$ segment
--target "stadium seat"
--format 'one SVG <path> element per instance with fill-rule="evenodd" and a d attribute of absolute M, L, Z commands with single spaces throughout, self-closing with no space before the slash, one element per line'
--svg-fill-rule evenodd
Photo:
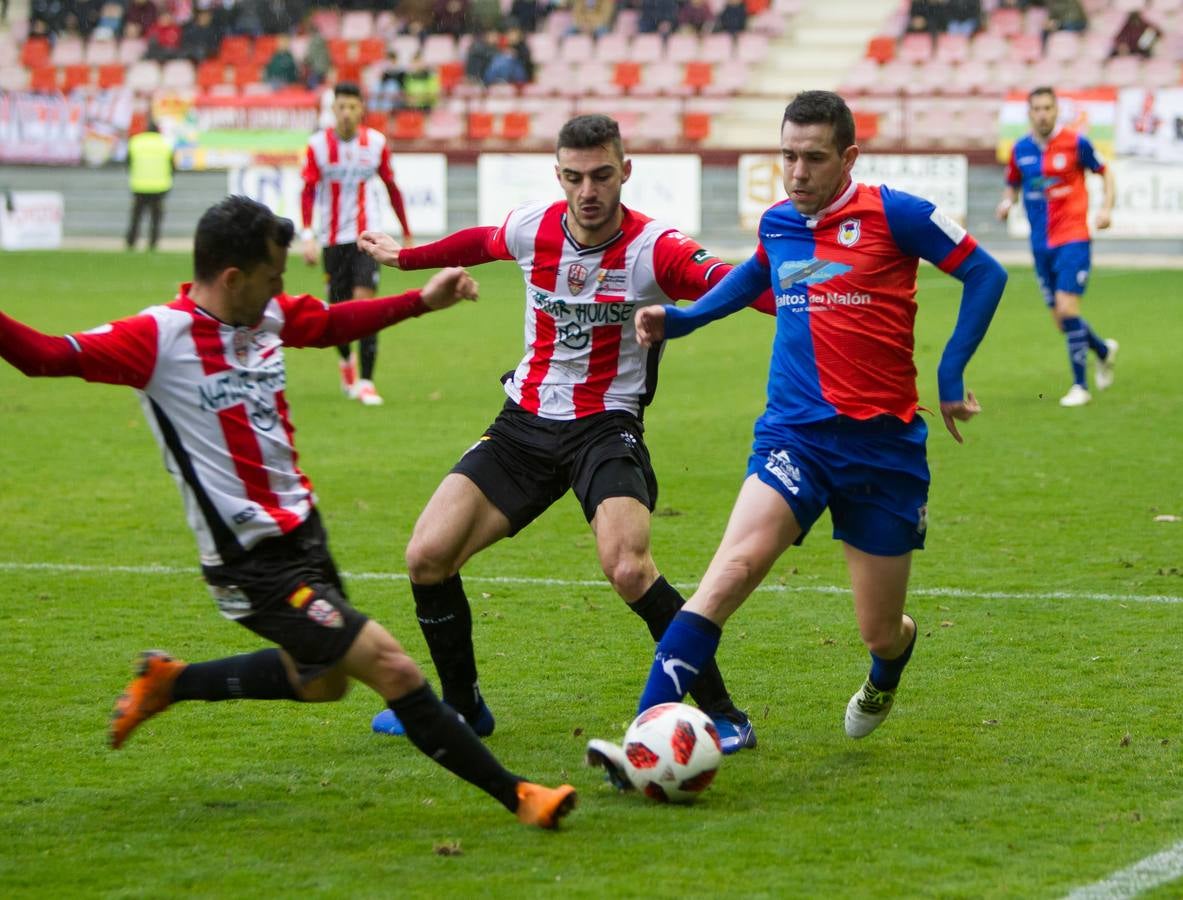
<path fill-rule="evenodd" d="M 886 63 L 894 58 L 896 49 L 896 41 L 890 36 L 881 35 L 873 37 L 869 40 L 865 56 L 879 63 Z"/>
<path fill-rule="evenodd" d="M 631 37 L 637 34 L 639 17 L 639 11 L 635 9 L 618 9 L 615 20 L 613 30 L 627 37 Z"/>
<path fill-rule="evenodd" d="M 573 23 L 573 17 L 572 13 L 565 9 L 554 9 L 546 18 L 543 28 L 549 33 L 556 38 L 566 35 L 571 30 Z"/>
<path fill-rule="evenodd" d="M 86 65 L 97 66 L 108 65 L 118 61 L 118 45 L 114 40 L 106 39 L 92 39 L 86 44 L 85 61 Z"/>
<path fill-rule="evenodd" d="M 870 141 L 875 139 L 879 132 L 879 116 L 876 112 L 857 110 L 852 110 L 856 134 L 859 141 Z"/>
<path fill-rule="evenodd" d="M 872 58 L 865 57 L 843 76 L 841 83 L 842 93 L 858 94 L 875 90 L 879 84 L 881 66 Z"/>
<path fill-rule="evenodd" d="M 394 114 L 391 129 L 391 136 L 398 141 L 411 141 L 420 139 L 424 136 L 425 114 L 418 110 L 399 110 Z"/>
<path fill-rule="evenodd" d="M 712 63 L 698 61 L 685 62 L 684 74 L 682 83 L 691 93 L 701 93 L 713 83 L 713 67 Z"/>
<path fill-rule="evenodd" d="M 384 60 L 386 56 L 386 47 L 384 43 L 380 38 L 370 37 L 358 41 L 357 46 L 357 57 L 359 62 L 364 65 Z"/>
<path fill-rule="evenodd" d="M 998 34 L 986 31 L 980 33 L 974 37 L 970 45 L 970 58 L 986 63 L 995 62 L 1006 57 L 1008 53 L 1008 43 L 1006 39 Z"/>
<path fill-rule="evenodd" d="M 144 58 L 147 47 L 146 41 L 142 38 L 132 38 L 126 37 L 119 43 L 118 54 L 118 61 L 127 68 Z"/>
<path fill-rule="evenodd" d="M 422 59 L 426 65 L 436 67 L 447 62 L 460 61 L 457 54 L 456 43 L 451 35 L 441 34 L 431 34 L 425 39 L 422 45 Z"/>
<path fill-rule="evenodd" d="M 741 32 L 736 39 L 736 50 L 734 55 L 735 59 L 747 65 L 756 65 L 768 55 L 769 41 L 768 35 L 752 32 Z"/>
<path fill-rule="evenodd" d="M 241 35 L 229 35 L 222 39 L 218 56 L 228 65 L 237 65 L 249 61 L 251 57 L 251 46 L 249 38 Z"/>
<path fill-rule="evenodd" d="M 252 61 L 265 67 L 274 54 L 278 46 L 278 36 L 265 34 L 257 37 L 253 43 L 251 57 Z M 292 50 L 294 57 L 295 52 Z"/>
<path fill-rule="evenodd" d="M 567 36 L 563 39 L 559 49 L 559 53 L 562 59 L 571 64 L 582 64 L 592 59 L 594 54 L 594 47 L 593 40 L 590 35 L 577 33 Z"/>
<path fill-rule="evenodd" d="M 22 65 L 29 69 L 39 68 L 49 65 L 51 49 L 48 40 L 42 37 L 30 37 L 21 48 L 20 60 Z"/>
<path fill-rule="evenodd" d="M 18 64 L 20 60 L 20 48 L 16 40 L 9 31 L 0 31 L 0 66 L 14 66 Z"/>
<path fill-rule="evenodd" d="M 656 62 L 662 60 L 664 55 L 664 50 L 661 36 L 653 33 L 637 34 L 630 43 L 630 58 L 638 63 L 645 64 Z"/>
<path fill-rule="evenodd" d="M 62 67 L 61 84 L 62 93 L 70 94 L 75 89 L 88 86 L 91 82 L 92 74 L 91 68 L 84 64 L 75 64 Z"/>
<path fill-rule="evenodd" d="M 330 60 L 333 66 L 337 67 L 356 59 L 354 50 L 355 46 L 351 42 L 341 38 L 334 38 L 326 41 L 326 45 L 328 50 Z"/>
<path fill-rule="evenodd" d="M 193 88 L 195 84 L 195 67 L 188 59 L 173 59 L 165 62 L 161 69 L 160 87 L 164 89 L 181 90 L 187 90 Z"/>
<path fill-rule="evenodd" d="M 494 117 L 489 112 L 473 111 L 468 113 L 466 130 L 468 140 L 476 142 L 485 140 L 493 135 Z"/>
<path fill-rule="evenodd" d="M 615 64 L 612 78 L 613 82 L 624 92 L 629 92 L 633 90 L 640 84 L 642 76 L 642 67 L 638 62 L 625 60 Z"/>
<path fill-rule="evenodd" d="M 338 37 L 340 32 L 340 13 L 333 9 L 318 9 L 312 13 L 310 23 L 312 28 L 317 31 L 327 40 Z"/>
<path fill-rule="evenodd" d="M 17 65 L 0 66 L 0 90 L 11 91 L 24 91 L 28 85 L 29 73 L 23 66 Z"/>
<path fill-rule="evenodd" d="M 1009 57 L 1012 61 L 1027 63 L 1034 63 L 1042 58 L 1042 43 L 1039 36 L 1028 34 L 1020 34 L 1010 38 L 1009 49 Z"/>
<path fill-rule="evenodd" d="M 594 57 L 597 61 L 607 63 L 614 63 L 629 59 L 630 51 L 628 38 L 619 32 L 613 31 L 601 37 L 595 44 Z"/>
<path fill-rule="evenodd" d="M 933 56 L 933 40 L 927 33 L 910 33 L 903 36 L 900 42 L 898 57 L 901 61 L 912 64 L 923 64 L 929 62 Z"/>
<path fill-rule="evenodd" d="M 641 83 L 634 88 L 634 93 L 645 95 L 667 94 L 677 92 L 681 85 L 684 76 L 683 67 L 675 63 L 662 61 L 650 63 L 644 67 Z M 672 133 L 676 134 L 678 129 L 676 125 Z"/>
<path fill-rule="evenodd" d="M 986 30 L 991 33 L 1005 37 L 1009 37 L 1020 33 L 1023 28 L 1023 14 L 1021 10 L 1014 8 L 1000 8 L 991 12 L 987 21 Z"/>
<path fill-rule="evenodd" d="M 1023 33 L 1030 35 L 1042 36 L 1048 16 L 1048 12 L 1046 8 L 1042 6 L 1031 6 L 1029 5 L 1024 16 L 1023 23 Z"/>
<path fill-rule="evenodd" d="M 99 66 L 97 74 L 97 82 L 100 89 L 107 89 L 122 86 L 125 80 L 125 68 L 116 62 L 108 65 Z"/>
<path fill-rule="evenodd" d="M 565 62 L 557 61 L 545 62 L 535 68 L 535 81 L 522 87 L 525 96 L 545 96 L 559 94 L 561 88 L 572 80 L 571 67 Z"/>
<path fill-rule="evenodd" d="M 197 87 L 200 91 L 207 92 L 215 85 L 225 83 L 227 66 L 219 59 L 208 59 L 198 64 L 195 77 Z"/>
<path fill-rule="evenodd" d="M 440 65 L 437 72 L 442 92 L 450 95 L 458 85 L 464 83 L 465 77 L 464 65 L 459 62 L 451 62 Z"/>
<path fill-rule="evenodd" d="M 559 54 L 559 39 L 545 30 L 528 34 L 525 38 L 533 59 L 538 63 L 556 60 Z"/>
<path fill-rule="evenodd" d="M 728 61 L 734 57 L 736 43 L 734 38 L 726 32 L 714 32 L 703 36 L 700 46 L 700 54 L 698 58 L 706 62 L 718 63 Z"/>
<path fill-rule="evenodd" d="M 727 96 L 741 93 L 746 86 L 748 71 L 748 65 L 741 59 L 734 59 L 717 65 L 714 69 L 711 83 L 703 88 L 703 93 L 712 96 Z"/>
<path fill-rule="evenodd" d="M 502 117 L 498 136 L 507 141 L 518 142 L 525 140 L 530 135 L 531 127 L 530 114 L 520 111 L 513 111 L 505 113 Z"/>
<path fill-rule="evenodd" d="M 711 128 L 711 120 L 709 114 L 698 112 L 685 112 L 682 117 L 682 139 L 691 143 L 701 143 L 709 137 Z"/>
<path fill-rule="evenodd" d="M 465 122 L 460 114 L 448 109 L 438 107 L 431 112 L 423 126 L 423 137 L 435 141 L 445 141 L 454 142 L 463 138 L 465 133 Z"/>
<path fill-rule="evenodd" d="M 1142 63 L 1141 59 L 1137 57 L 1116 57 L 1107 61 L 1104 66 L 1104 83 L 1120 88 L 1138 86 Z"/>
<path fill-rule="evenodd" d="M 34 92 L 49 93 L 58 91 L 58 71 L 54 66 L 44 65 L 29 70 L 29 89 Z"/>
<path fill-rule="evenodd" d="M 1049 35 L 1044 50 L 1046 58 L 1062 63 L 1066 63 L 1076 58 L 1081 54 L 1083 42 L 1079 33 L 1068 31 L 1057 31 Z"/>
<path fill-rule="evenodd" d="M 947 65 L 956 65 L 966 61 L 969 57 L 970 42 L 968 36 L 961 34 L 943 33 L 938 36 L 935 52 L 935 59 L 940 63 Z"/>
<path fill-rule="evenodd" d="M 683 63 L 699 59 L 700 49 L 700 42 L 697 34 L 692 33 L 676 32 L 668 37 L 665 48 L 665 57 L 668 61 Z"/>
<path fill-rule="evenodd" d="M 128 69 L 125 83 L 127 87 L 140 94 L 149 94 L 154 91 L 160 86 L 161 76 L 160 64 L 152 60 L 141 60 L 132 64 Z"/>
<path fill-rule="evenodd" d="M 82 64 L 85 58 L 85 46 L 81 38 L 69 36 L 60 36 L 54 44 L 50 54 L 50 64 L 61 67 Z"/>
<path fill-rule="evenodd" d="M 353 10 L 342 13 L 339 36 L 347 40 L 358 41 L 372 37 L 374 30 L 374 23 L 373 14 L 367 10 Z"/>
<path fill-rule="evenodd" d="M 255 63 L 244 63 L 234 67 L 233 82 L 241 90 L 245 90 L 247 85 L 258 83 L 262 82 L 262 76 L 263 68 Z"/>

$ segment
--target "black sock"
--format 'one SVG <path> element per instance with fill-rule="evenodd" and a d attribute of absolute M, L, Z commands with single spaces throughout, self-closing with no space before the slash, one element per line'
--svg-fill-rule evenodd
<path fill-rule="evenodd" d="M 173 687 L 173 701 L 192 700 L 218 701 L 237 699 L 277 700 L 299 700 L 277 649 L 272 648 L 251 653 L 187 665 L 178 676 Z"/>
<path fill-rule="evenodd" d="M 433 662 L 440 679 L 444 702 L 473 722 L 481 703 L 472 636 L 472 615 L 459 573 L 443 582 L 433 585 L 411 584 L 419 625 L 428 645 Z"/>
<path fill-rule="evenodd" d="M 367 380 L 372 380 L 376 361 L 378 342 L 376 334 L 359 339 L 360 378 Z"/>
<path fill-rule="evenodd" d="M 343 344 L 337 346 L 338 353 L 342 361 L 349 361 L 351 354 L 351 344 Z"/>
<path fill-rule="evenodd" d="M 684 604 L 684 600 L 678 591 L 663 576 L 659 577 L 644 595 L 629 607 L 644 620 L 655 642 L 659 642 L 674 617 Z M 712 657 L 695 679 L 689 693 L 701 709 L 709 714 L 715 715 L 736 711 L 716 662 Z"/>
<path fill-rule="evenodd" d="M 429 684 L 424 686 L 397 700 L 388 701 L 388 705 L 402 723 L 410 740 L 421 752 L 453 773 L 489 794 L 513 813 L 518 805 L 516 786 L 522 779 L 506 770 L 456 712 L 437 698 Z"/>

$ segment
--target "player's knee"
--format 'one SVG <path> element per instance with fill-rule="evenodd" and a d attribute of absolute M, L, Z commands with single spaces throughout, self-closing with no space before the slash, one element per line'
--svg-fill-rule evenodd
<path fill-rule="evenodd" d="M 350 683 L 348 675 L 342 669 L 335 669 L 297 689 L 301 701 L 310 703 L 333 702 L 343 699 L 349 691 Z"/>
<path fill-rule="evenodd" d="M 449 578 L 455 571 L 453 560 L 445 547 L 429 537 L 416 533 L 412 537 L 406 550 L 405 559 L 410 580 L 417 584 L 437 584 Z"/>
<path fill-rule="evenodd" d="M 861 628 L 861 636 L 864 643 L 869 652 L 883 659 L 891 659 L 900 654 L 903 641 L 903 625 L 902 620 L 898 623 L 874 623 L 865 627 Z"/>
<path fill-rule="evenodd" d="M 646 557 L 629 554 L 623 554 L 611 559 L 602 560 L 602 570 L 617 593 L 630 602 L 642 596 L 656 579 L 657 573 L 653 563 Z"/>
<path fill-rule="evenodd" d="M 399 698 L 416 689 L 424 683 L 424 678 L 415 661 L 400 648 L 396 649 L 385 649 L 380 653 L 376 662 L 376 677 L 380 685 L 382 695 L 389 699 Z"/>

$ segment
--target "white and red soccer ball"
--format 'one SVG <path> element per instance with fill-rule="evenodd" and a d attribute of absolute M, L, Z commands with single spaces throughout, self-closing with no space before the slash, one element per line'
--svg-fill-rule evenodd
<path fill-rule="evenodd" d="M 663 802 L 688 803 L 697 798 L 712 782 L 723 757 L 718 732 L 712 720 L 699 709 L 682 703 L 664 703 L 647 709 L 636 718 L 626 732 L 623 747 L 627 761 L 627 773 L 634 786 L 650 798 Z"/>

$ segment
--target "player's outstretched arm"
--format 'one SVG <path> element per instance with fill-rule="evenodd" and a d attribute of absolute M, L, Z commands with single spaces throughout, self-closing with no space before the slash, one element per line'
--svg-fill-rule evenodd
<path fill-rule="evenodd" d="M 665 334 L 666 306 L 660 305 L 653 305 L 639 308 L 634 317 L 637 341 L 642 347 L 650 347 L 664 340 Z"/>
<path fill-rule="evenodd" d="M 393 237 L 383 232 L 366 230 L 358 238 L 358 247 L 373 258 L 380 264 L 399 268 L 399 256 L 402 248 Z"/>
<path fill-rule="evenodd" d="M 476 301 L 479 295 L 479 285 L 462 267 L 449 267 L 433 275 L 421 291 L 423 304 L 430 310 L 440 310 L 463 300 Z"/>
<path fill-rule="evenodd" d="M 67 338 L 46 335 L 0 312 L 0 356 L 15 368 L 30 377 L 45 376 L 81 376 L 82 372 L 78 354 Z"/>

